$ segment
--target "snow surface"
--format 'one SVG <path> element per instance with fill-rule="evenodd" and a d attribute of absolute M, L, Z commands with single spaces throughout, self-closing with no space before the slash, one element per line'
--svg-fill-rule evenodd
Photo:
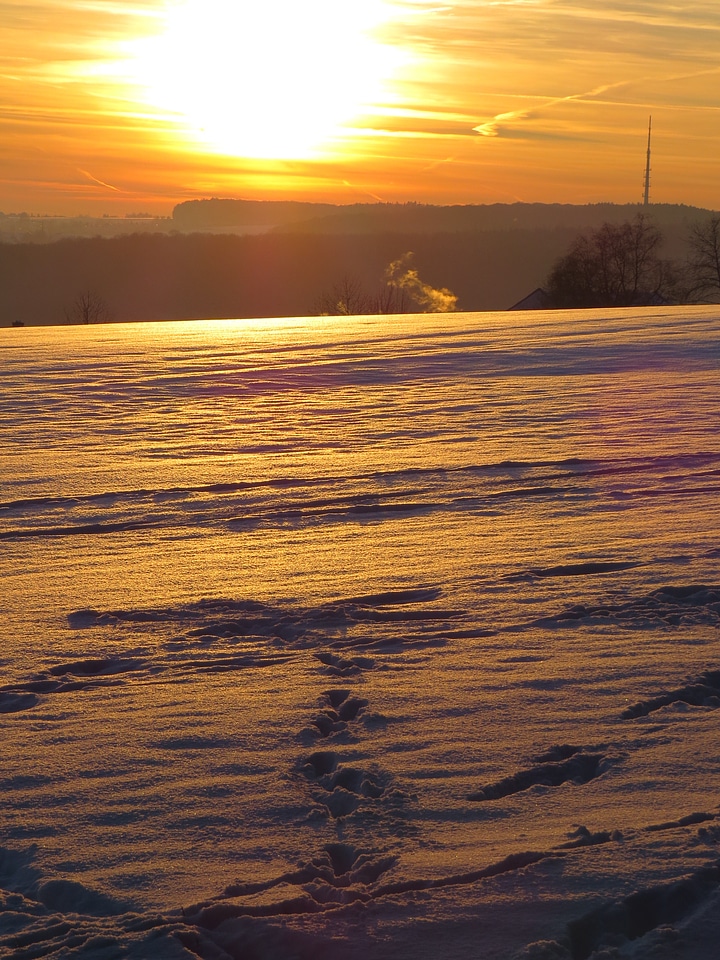
<path fill-rule="evenodd" d="M 710 960 L 720 941 L 720 633 L 720 437 L 720 307 L 373 318 L 331 318 L 0 330 L 0 900 L 0 957 L 115 958 L 578 960 L 615 957 Z"/>

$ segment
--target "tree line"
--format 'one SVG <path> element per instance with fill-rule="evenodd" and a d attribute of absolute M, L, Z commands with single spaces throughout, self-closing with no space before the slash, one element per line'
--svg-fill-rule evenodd
<path fill-rule="evenodd" d="M 639 212 L 633 219 L 619 223 L 607 222 L 574 238 L 567 251 L 554 262 L 541 291 L 541 305 L 553 309 L 620 307 L 719 301 L 720 297 L 720 215 L 692 225 L 687 240 L 687 253 L 683 262 L 661 256 L 664 234 L 651 217 Z M 376 293 L 368 293 L 357 278 L 346 276 L 322 295 L 314 312 L 322 314 L 340 314 L 430 312 L 455 311 L 458 298 L 446 288 L 434 290 L 423 283 L 408 263 L 413 254 L 406 254 L 405 258 L 390 264 L 385 274 L 385 283 Z"/>
<path fill-rule="evenodd" d="M 310 314 L 504 310 L 534 288 L 544 287 L 548 305 L 561 308 L 720 301 L 720 215 L 708 212 L 679 228 L 669 225 L 650 208 L 651 215 L 609 221 L 591 229 L 496 230 L 417 233 L 302 234 L 298 233 L 247 235 L 141 233 L 125 237 L 69 239 L 42 244 L 0 244 L 0 324 L 79 323 L 197 318 L 299 316 Z"/>
<path fill-rule="evenodd" d="M 556 261 L 548 276 L 545 287 L 546 305 L 551 308 L 625 307 L 669 303 L 715 302 L 720 298 L 720 216 L 714 216 L 691 227 L 687 241 L 688 253 L 684 261 L 662 258 L 663 234 L 652 219 L 641 213 L 632 220 L 619 224 L 605 223 L 597 229 L 578 236 L 565 254 Z"/>
<path fill-rule="evenodd" d="M 505 309 L 518 298 L 518 291 L 539 287 L 554 257 L 561 254 L 576 232 L 572 230 L 417 234 L 394 233 L 334 235 L 278 234 L 241 235 L 204 233 L 167 235 L 144 233 L 122 237 L 65 239 L 45 244 L 0 244 L 0 327 L 18 320 L 28 324 L 96 323 L 93 300 L 100 298 L 105 304 L 98 318 L 125 321 L 299 316 L 334 312 L 347 277 L 351 281 L 345 313 L 387 312 L 391 309 L 415 312 L 426 309 L 406 286 L 387 286 L 387 268 L 413 250 L 410 267 L 428 290 L 447 291 L 457 298 L 457 309 L 472 311 Z"/>
<path fill-rule="evenodd" d="M 591 204 L 531 203 L 459 204 L 443 205 L 412 202 L 403 203 L 369 202 L 342 204 L 221 198 L 183 201 L 175 206 L 171 221 L 180 230 L 200 231 L 217 229 L 271 227 L 277 232 L 349 234 L 417 233 L 469 233 L 478 231 L 567 230 L 576 231 L 599 227 L 603 223 L 620 223 L 632 218 L 637 209 L 637 204 L 595 203 Z M 713 212 L 680 204 L 653 204 L 653 218 L 663 230 L 682 229 L 685 223 L 703 218 Z"/>

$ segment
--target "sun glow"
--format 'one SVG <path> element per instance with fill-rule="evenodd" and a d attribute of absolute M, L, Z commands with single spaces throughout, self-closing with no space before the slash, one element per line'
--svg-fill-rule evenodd
<path fill-rule="evenodd" d="M 389 81 L 403 59 L 398 49 L 382 42 L 379 33 L 398 13 L 387 0 L 262 0 L 182 0 L 166 8 L 162 33 L 137 42 L 132 52 L 135 77 L 148 104 L 172 114 L 191 135 L 213 152 L 245 157 L 298 159 L 310 157 L 380 98 L 387 99 Z"/>

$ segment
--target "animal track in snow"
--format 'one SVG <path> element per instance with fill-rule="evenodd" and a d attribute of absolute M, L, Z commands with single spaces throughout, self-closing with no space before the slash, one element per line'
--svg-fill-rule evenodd
<path fill-rule="evenodd" d="M 290 657 L 281 653 L 250 654 L 182 657 L 172 656 L 152 660 L 139 657 L 109 657 L 77 660 L 56 665 L 21 682 L 0 687 L 0 713 L 11 713 L 31 709 L 39 704 L 43 697 L 105 687 L 115 687 L 134 682 L 146 682 L 167 674 L 171 680 L 185 680 L 198 675 L 226 673 L 230 671 L 271 666 L 286 662 Z"/>
<path fill-rule="evenodd" d="M 380 901 L 387 897 L 471 884 L 521 870 L 547 859 L 561 858 L 564 854 L 549 852 L 522 852 L 508 856 L 501 861 L 470 872 L 430 878 L 418 878 L 377 883 L 398 861 L 392 856 L 374 858 L 342 842 L 325 845 L 322 854 L 303 867 L 264 883 L 250 884 L 234 884 L 228 887 L 220 898 L 183 909 L 183 919 L 186 924 L 210 931 L 231 919 L 245 916 L 285 918 L 289 916 L 333 910 L 340 904 Z M 282 885 L 301 886 L 304 892 L 276 902 L 252 903 L 239 902 L 240 898 L 254 895 Z"/>
<path fill-rule="evenodd" d="M 321 737 L 328 737 L 346 730 L 348 724 L 356 719 L 359 714 L 368 704 L 368 700 L 351 696 L 349 690 L 331 690 L 324 693 L 323 698 L 327 705 L 312 719 L 311 724 L 317 731 L 317 735 Z"/>
<path fill-rule="evenodd" d="M 621 841 L 624 835 L 618 830 L 610 831 L 601 831 L 591 832 L 586 826 L 580 826 L 569 835 L 569 840 L 556 846 L 556 850 L 570 850 L 588 846 L 594 846 L 612 841 Z"/>
<path fill-rule="evenodd" d="M 669 706 L 676 703 L 684 703 L 689 705 L 716 708 L 720 707 L 720 670 L 706 672 L 686 686 L 667 692 L 649 700 L 639 702 L 627 708 L 621 715 L 621 719 L 634 719 L 647 716 L 665 706 Z"/>
<path fill-rule="evenodd" d="M 341 677 L 346 677 L 356 675 L 362 672 L 362 670 L 371 668 L 375 665 L 375 661 L 368 657 L 359 656 L 346 658 L 330 652 L 318 652 L 313 655 L 324 667 L 324 672 L 332 676 Z"/>
<path fill-rule="evenodd" d="M 0 713 L 18 712 L 32 708 L 39 704 L 41 696 L 66 693 L 102 686 L 115 686 L 124 682 L 120 675 L 133 673 L 146 668 L 145 660 L 137 658 L 108 657 L 73 661 L 54 666 L 45 673 L 35 675 L 25 682 L 0 686 Z"/>
<path fill-rule="evenodd" d="M 677 923 L 696 910 L 716 891 L 720 882 L 720 864 L 716 863 L 698 870 L 686 878 L 640 890 L 622 900 L 614 901 L 588 913 L 568 925 L 571 960 L 587 960 L 597 950 L 603 947 L 618 947 L 624 942 L 633 941 L 662 926 Z"/>
<path fill-rule="evenodd" d="M 581 563 L 565 564 L 547 568 L 534 568 L 529 571 L 532 576 L 539 578 L 547 578 L 581 576 L 588 576 L 622 571 L 640 566 L 638 561 L 611 561 L 607 562 L 597 561 L 590 561 Z"/>
<path fill-rule="evenodd" d="M 381 775 L 363 770 L 353 766 L 342 764 L 337 754 L 331 751 L 318 751 L 307 757 L 302 767 L 302 771 L 310 783 L 312 798 L 328 811 L 331 817 L 336 819 L 352 814 L 365 800 L 378 800 L 386 794 L 387 786 L 386 778 Z"/>
<path fill-rule="evenodd" d="M 37 705 L 39 699 L 36 694 L 29 692 L 23 692 L 17 688 L 8 690 L 7 687 L 5 691 L 0 691 L 0 713 L 12 713 L 19 712 L 30 709 Z"/>
<path fill-rule="evenodd" d="M 654 590 L 647 595 L 620 602 L 613 600 L 595 605 L 577 604 L 567 608 L 556 615 L 531 622 L 525 626 L 555 627 L 560 623 L 584 621 L 594 619 L 610 620 L 630 629 L 644 629 L 648 627 L 692 625 L 720 626 L 720 586 L 692 585 L 670 585 Z"/>
<path fill-rule="evenodd" d="M 716 815 L 711 813 L 703 812 L 696 812 L 672 821 L 668 821 L 656 824 L 647 825 L 644 829 L 649 832 L 655 832 L 669 830 L 711 821 L 716 819 Z"/>
<path fill-rule="evenodd" d="M 397 862 L 393 856 L 376 859 L 350 845 L 343 843 L 331 843 L 326 845 L 323 856 L 312 861 L 317 868 L 319 878 L 337 887 L 344 887 L 356 884 L 368 885 L 375 882 Z"/>
<path fill-rule="evenodd" d="M 526 790 L 537 785 L 556 787 L 568 782 L 584 785 L 602 774 L 607 758 L 600 754 L 576 753 L 572 757 L 561 762 L 548 762 L 529 768 L 490 784 L 469 795 L 468 799 L 474 801 L 488 801 L 501 799 Z"/>

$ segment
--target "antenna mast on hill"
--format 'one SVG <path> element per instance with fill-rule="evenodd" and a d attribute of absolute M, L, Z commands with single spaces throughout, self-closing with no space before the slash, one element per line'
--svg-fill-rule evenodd
<path fill-rule="evenodd" d="M 644 180 L 644 206 L 649 206 L 650 173 L 651 167 L 651 136 L 652 116 L 649 117 L 648 136 L 647 151 L 646 166 Z"/>

